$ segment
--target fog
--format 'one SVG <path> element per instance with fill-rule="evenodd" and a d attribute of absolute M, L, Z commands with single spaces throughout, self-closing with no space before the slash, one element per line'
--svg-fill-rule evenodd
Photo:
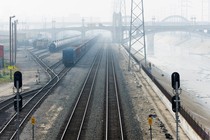
<path fill-rule="evenodd" d="M 7 21 L 9 18 L 9 16 L 16 15 L 16 19 L 17 18 L 21 21 L 27 22 L 28 21 L 41 21 L 48 20 L 52 21 L 52 19 L 55 20 L 61 20 L 72 21 L 72 18 L 76 19 L 76 20 L 81 17 L 98 18 L 100 17 L 101 19 L 106 20 L 110 20 L 111 15 L 112 11 L 112 5 L 111 0 L 61 0 L 57 1 L 53 0 L 7 0 L 5 1 L 1 1 L 0 18 L 0 22 L 3 21 Z"/>
<path fill-rule="evenodd" d="M 37 27 L 46 28 L 67 27 L 68 22 L 79 22 L 80 27 L 83 17 L 86 22 L 102 22 L 96 25 L 98 26 L 103 26 L 103 22 L 111 22 L 114 10 L 115 11 L 119 12 L 120 7 L 119 0 L 58 0 L 60 1 L 52 0 L 1 0 L 0 17 L 0 30 L 8 30 L 9 17 L 15 15 L 14 20 L 18 19 L 18 29 L 28 29 L 34 26 L 29 24 L 32 22 L 39 22 Z M 169 33 L 165 37 L 161 35 L 154 37 L 155 50 L 153 55 L 148 55 L 148 60 L 150 60 L 154 66 L 161 70 L 162 73 L 170 78 L 171 73 L 176 70 L 181 74 L 183 82 L 182 83 L 185 87 L 185 91 L 191 95 L 198 97 L 199 103 L 195 102 L 198 104 L 209 107 L 210 101 L 209 87 L 210 81 L 210 70 L 209 72 L 210 50 L 209 46 L 210 42 L 208 37 L 205 41 L 202 37 L 191 37 L 187 38 L 183 41 L 178 33 L 171 37 Z M 193 18 L 197 22 L 210 22 L 210 0 L 144 0 L 144 12 L 145 22 L 154 20 L 158 22 L 169 16 L 178 15 L 187 18 L 190 22 Z M 131 0 L 125 0 L 126 4 L 126 15 L 130 17 Z M 70 35 L 61 31 L 60 36 L 65 36 Z M 178 40 L 173 45 L 169 44 L 174 40 Z M 191 66 L 192 59 L 195 64 Z M 172 63 L 173 61 L 177 61 L 176 65 Z M 109 31 L 107 34 L 111 36 Z M 177 54 L 173 51 L 176 50 Z M 47 36 L 45 32 L 43 34 Z M 4 45 L 8 47 L 8 44 Z M 123 17 L 124 13 L 122 13 Z M 5 38 L 6 42 L 8 42 Z"/>
<path fill-rule="evenodd" d="M 155 1 L 149 0 L 145 0 L 144 3 L 145 15 L 145 19 L 147 20 L 151 20 L 152 16 L 153 17 L 157 18 L 155 19 L 161 21 L 162 19 L 171 15 L 179 15 L 184 17 L 188 19 L 189 20 L 193 17 L 194 17 L 198 20 L 196 21 L 210 21 L 210 8 L 208 8 L 208 6 L 210 2 L 210 0 L 161 0 Z"/>
<path fill-rule="evenodd" d="M 80 18 L 85 18 L 90 20 L 107 21 L 112 21 L 112 14 L 115 10 L 120 8 L 118 0 L 61 0 L 57 1 L 53 0 L 7 0 L 5 1 L 1 0 L 0 18 L 0 22 L 8 22 L 9 16 L 16 15 L 16 18 L 20 21 L 24 22 L 39 21 L 37 22 L 51 21 L 53 20 L 65 22 L 66 21 L 77 21 L 82 19 Z M 186 17 L 190 20 L 191 17 L 195 17 L 199 21 L 209 21 L 210 18 L 208 9 L 208 0 L 164 0 L 156 0 L 158 1 L 150 0 L 144 0 L 145 21 L 149 21 L 154 18 L 159 21 L 168 16 L 173 15 L 180 15 Z M 130 15 L 130 1 L 125 0 L 126 4 L 126 15 Z"/>

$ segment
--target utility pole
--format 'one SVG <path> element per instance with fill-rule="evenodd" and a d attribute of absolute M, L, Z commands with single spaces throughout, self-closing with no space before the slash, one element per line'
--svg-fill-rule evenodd
<path fill-rule="evenodd" d="M 12 36 L 11 38 L 12 32 L 12 22 L 11 24 L 12 18 L 16 17 L 14 16 L 10 16 L 9 19 L 9 42 L 10 56 L 10 80 L 12 80 L 12 68 L 11 70 L 12 62 Z"/>
<path fill-rule="evenodd" d="M 16 64 L 17 52 L 17 28 L 18 20 L 15 20 L 14 23 L 14 52 L 15 54 L 14 58 L 13 63 Z"/>
<path fill-rule="evenodd" d="M 12 27 L 11 32 L 11 65 L 14 66 L 14 57 L 13 59 L 14 53 L 14 22 L 12 22 L 12 26 L 11 29 Z"/>
<path fill-rule="evenodd" d="M 85 39 L 85 21 L 83 17 L 82 20 L 82 33 L 81 35 L 82 43 Z"/>
<path fill-rule="evenodd" d="M 52 20 L 52 24 L 53 34 L 53 38 L 52 36 L 53 40 L 56 40 L 55 27 L 55 25 L 56 21 L 54 20 Z"/>
<path fill-rule="evenodd" d="M 208 0 L 208 22 L 210 22 L 210 0 Z"/>
<path fill-rule="evenodd" d="M 202 0 L 202 5 L 201 18 L 202 23 L 204 20 L 204 0 Z"/>

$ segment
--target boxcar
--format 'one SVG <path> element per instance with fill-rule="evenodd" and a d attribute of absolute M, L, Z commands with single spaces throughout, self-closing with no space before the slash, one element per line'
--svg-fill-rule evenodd
<path fill-rule="evenodd" d="M 74 48 L 70 48 L 63 50 L 63 59 L 62 57 L 63 61 L 62 59 L 64 65 L 67 67 L 70 66 L 75 63 L 75 57 L 76 57 L 74 52 Z"/>
<path fill-rule="evenodd" d="M 96 36 L 80 45 L 78 47 L 74 47 L 63 50 L 63 56 L 62 60 L 64 65 L 67 67 L 71 66 L 75 64 L 89 49 L 89 47 L 91 47 L 96 41 L 98 37 L 99 36 Z"/>

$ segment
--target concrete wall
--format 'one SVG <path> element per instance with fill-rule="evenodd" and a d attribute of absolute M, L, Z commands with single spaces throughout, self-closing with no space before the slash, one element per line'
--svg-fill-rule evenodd
<path fill-rule="evenodd" d="M 174 118 L 174 122 L 175 120 L 175 114 L 172 110 L 172 106 L 170 102 L 158 88 L 147 75 L 143 70 L 141 72 L 142 74 L 147 80 L 150 84 L 153 89 L 158 96 L 165 105 L 170 112 Z M 181 123 L 179 123 L 179 124 L 183 130 L 189 138 L 189 139 L 196 140 L 201 140 L 201 138 L 197 134 L 191 127 L 187 122 L 181 115 L 182 114 L 179 114 L 179 118 Z"/>

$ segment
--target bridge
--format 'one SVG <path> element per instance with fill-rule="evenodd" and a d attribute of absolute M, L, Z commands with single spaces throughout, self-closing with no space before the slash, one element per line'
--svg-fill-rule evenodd
<path fill-rule="evenodd" d="M 175 31 L 194 32 L 201 32 L 205 30 L 210 30 L 210 23 L 206 23 L 191 21 L 181 16 L 175 15 L 167 17 L 161 21 L 157 22 L 151 21 L 153 22 L 146 22 L 145 25 L 145 30 L 146 34 L 156 33 L 161 32 Z M 103 30 L 111 32 L 114 36 L 115 32 L 117 32 L 117 34 L 121 33 L 121 35 L 119 35 L 116 38 L 122 37 L 122 34 L 124 31 L 128 31 L 130 29 L 129 24 L 125 25 L 123 25 L 121 17 L 122 16 L 118 14 L 114 14 L 113 17 L 113 22 L 111 23 L 102 24 L 102 23 L 97 24 L 95 23 L 85 25 L 84 20 L 81 25 L 82 26 L 66 27 L 62 27 L 54 28 L 56 27 L 50 28 L 45 28 L 24 30 L 20 32 L 30 33 L 28 32 L 47 32 L 51 34 L 56 34 L 60 32 L 69 30 L 70 31 L 77 31 L 83 33 L 94 30 Z M 118 30 L 120 29 L 121 31 Z M 119 40 L 121 39 L 116 39 Z"/>
<path fill-rule="evenodd" d="M 67 31 L 75 31 L 79 33 L 83 36 L 85 36 L 88 31 L 103 31 L 109 31 L 112 36 L 113 41 L 119 43 L 123 41 L 121 40 L 125 40 L 124 34 L 125 32 L 129 33 L 130 27 L 129 23 L 127 24 L 123 24 L 121 14 L 114 13 L 113 16 L 113 22 L 107 23 L 84 23 L 84 19 L 80 25 L 76 26 L 64 27 L 57 27 L 53 26 L 52 28 L 39 28 L 35 29 L 19 30 L 18 32 L 20 35 L 20 39 L 23 38 L 33 38 L 38 35 L 38 34 L 43 33 L 49 34 L 53 41 L 54 40 L 56 39 L 56 35 L 62 32 Z M 195 33 L 199 34 L 203 34 L 203 35 L 209 32 L 210 32 L 210 23 L 207 23 L 195 22 L 195 20 L 190 21 L 187 19 L 181 16 L 175 15 L 167 17 L 161 21 L 157 21 L 145 22 L 145 32 L 147 36 L 147 40 L 149 44 L 149 46 L 154 46 L 154 36 L 156 33 L 163 32 L 172 32 L 177 31 Z"/>

